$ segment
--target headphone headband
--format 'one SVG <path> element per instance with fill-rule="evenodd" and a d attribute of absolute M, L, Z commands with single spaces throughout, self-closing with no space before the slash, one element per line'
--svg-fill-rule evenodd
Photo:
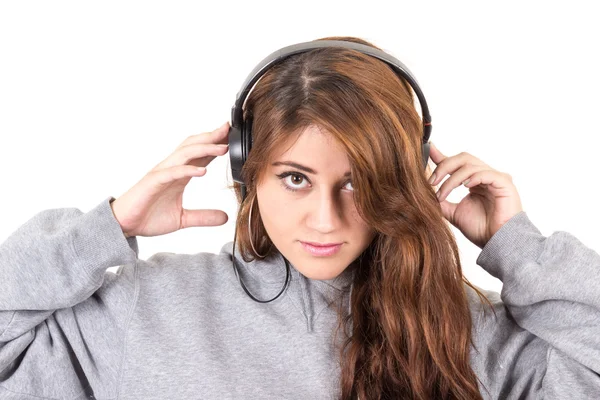
<path fill-rule="evenodd" d="M 420 104 L 424 129 L 423 144 L 429 140 L 431 132 L 431 118 L 425 98 L 416 79 L 407 67 L 397 59 L 391 55 L 373 47 L 354 42 L 339 40 L 317 40 L 290 45 L 275 51 L 266 57 L 253 69 L 244 82 L 241 89 L 236 96 L 236 99 L 231 111 L 231 121 L 232 125 L 240 129 L 243 118 L 243 105 L 247 96 L 254 85 L 267 70 L 291 56 L 315 49 L 330 47 L 340 47 L 355 50 L 367 55 L 374 57 L 388 64 L 394 71 L 408 82 L 416 94 Z"/>

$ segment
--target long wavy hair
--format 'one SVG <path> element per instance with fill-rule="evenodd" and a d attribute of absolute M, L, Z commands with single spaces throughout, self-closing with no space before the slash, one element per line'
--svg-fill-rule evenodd
<path fill-rule="evenodd" d="M 254 205 L 250 239 L 248 231 L 248 212 L 256 197 L 256 184 L 281 146 L 312 123 L 324 128 L 343 146 L 350 160 L 356 208 L 363 220 L 376 231 L 376 237 L 359 258 L 359 266 L 353 276 L 349 315 L 344 313 L 339 305 L 337 334 L 341 327 L 345 335 L 340 351 L 340 399 L 482 399 L 469 357 L 472 343 L 472 322 L 464 282 L 492 307 L 488 299 L 463 276 L 457 244 L 451 229 L 444 217 L 434 190 L 427 180 L 431 172 L 429 165 L 425 168 L 422 161 L 422 121 L 415 107 L 413 93 L 408 83 L 397 76 L 386 63 L 356 51 L 342 48 L 322 48 L 292 56 L 269 70 L 252 89 L 246 102 L 243 117 L 253 116 L 253 147 L 241 172 L 247 188 L 247 199 L 243 202 L 239 183 L 233 183 L 239 206 L 235 232 L 242 256 L 247 263 L 261 257 L 252 250 L 251 239 L 258 253 L 267 257 L 276 249 L 262 224 L 258 204 Z M 353 37 L 326 37 L 318 40 L 346 40 L 379 48 L 362 39 Z"/>

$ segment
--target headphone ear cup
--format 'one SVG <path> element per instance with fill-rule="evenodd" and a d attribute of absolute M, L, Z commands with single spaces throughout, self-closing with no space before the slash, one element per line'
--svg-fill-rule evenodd
<path fill-rule="evenodd" d="M 229 150 L 231 166 L 232 176 L 233 180 L 239 183 L 243 183 L 241 175 L 241 171 L 243 164 L 243 151 L 242 132 L 240 128 L 233 124 L 232 124 L 230 128 L 229 135 Z"/>
<path fill-rule="evenodd" d="M 240 167 L 240 171 L 244 164 L 248 158 L 252 147 L 253 142 L 252 135 L 252 131 L 253 119 L 250 113 L 242 123 L 242 144 L 243 142 L 242 151 L 242 162 Z"/>
<path fill-rule="evenodd" d="M 240 128 L 234 124 L 230 127 L 229 136 L 229 149 L 231 165 L 232 175 L 233 180 L 239 183 L 244 184 L 242 177 L 242 169 L 252 146 L 252 118 L 248 117 L 246 120 L 242 121 Z"/>
<path fill-rule="evenodd" d="M 244 156 L 243 161 L 245 162 L 247 159 L 251 150 L 253 142 L 252 134 L 252 130 L 253 120 L 252 115 L 248 115 L 243 124 L 242 123 L 243 131 L 243 136 L 245 145 L 244 147 L 245 151 L 243 155 Z"/>
<path fill-rule="evenodd" d="M 245 200 L 247 191 L 245 182 L 242 178 L 242 170 L 243 166 L 248 158 L 252 145 L 253 140 L 252 137 L 252 125 L 253 121 L 251 113 L 245 118 L 247 119 L 242 120 L 240 132 L 240 144 L 241 142 L 239 157 L 238 168 L 239 166 L 238 173 L 239 181 L 242 185 L 241 187 L 242 201 Z"/>
<path fill-rule="evenodd" d="M 427 167 L 430 154 L 430 143 L 428 142 L 424 143 L 423 142 L 422 150 L 422 154 L 424 166 L 425 169 Z"/>

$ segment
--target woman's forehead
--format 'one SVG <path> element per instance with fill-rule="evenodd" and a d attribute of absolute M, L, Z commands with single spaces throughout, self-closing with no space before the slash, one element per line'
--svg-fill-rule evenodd
<path fill-rule="evenodd" d="M 323 155 L 327 156 L 329 154 L 336 155 L 340 157 L 346 156 L 346 152 L 341 145 L 329 131 L 316 125 L 309 125 L 300 131 L 290 134 L 288 139 L 279 146 L 274 152 L 276 158 L 292 157 L 299 155 L 314 154 L 314 156 Z"/>

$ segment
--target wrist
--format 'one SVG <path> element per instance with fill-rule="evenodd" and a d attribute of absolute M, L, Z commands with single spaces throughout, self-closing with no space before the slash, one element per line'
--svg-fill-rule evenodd
<path fill-rule="evenodd" d="M 129 238 L 131 235 L 124 231 L 117 215 L 116 210 L 115 212 L 114 201 L 117 199 L 112 198 L 110 201 L 110 205 L 113 215 L 119 224 L 123 233 L 125 237 L 125 238 Z"/>

